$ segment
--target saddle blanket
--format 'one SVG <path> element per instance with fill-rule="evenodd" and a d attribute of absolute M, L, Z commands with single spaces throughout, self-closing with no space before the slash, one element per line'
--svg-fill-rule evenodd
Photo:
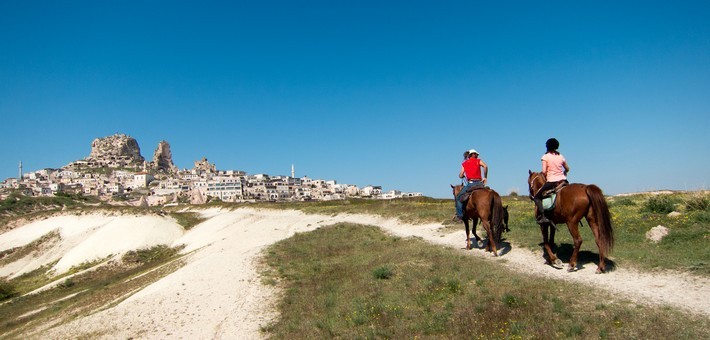
<path fill-rule="evenodd" d="M 556 198 L 556 194 L 553 193 L 552 195 L 543 198 L 542 201 L 543 209 L 546 211 L 553 210 L 555 206 Z"/>

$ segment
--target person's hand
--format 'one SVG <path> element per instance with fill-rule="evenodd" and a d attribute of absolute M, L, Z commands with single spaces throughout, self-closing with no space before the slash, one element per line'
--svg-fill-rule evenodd
<path fill-rule="evenodd" d="M 484 184 L 487 184 L 487 178 L 483 178 L 483 180 L 482 180 Z"/>

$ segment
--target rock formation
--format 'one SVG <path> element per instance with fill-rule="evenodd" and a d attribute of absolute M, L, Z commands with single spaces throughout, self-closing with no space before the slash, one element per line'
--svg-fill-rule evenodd
<path fill-rule="evenodd" d="M 205 193 L 196 188 L 195 188 L 190 192 L 190 196 L 189 200 L 190 204 L 205 204 L 207 200 L 206 195 Z"/>
<path fill-rule="evenodd" d="M 162 140 L 158 145 L 154 153 L 152 164 L 153 168 L 159 171 L 171 172 L 176 172 L 177 168 L 172 161 L 172 157 L 169 142 Z"/>
<path fill-rule="evenodd" d="M 96 165 L 117 166 L 142 165 L 145 160 L 141 155 L 139 145 L 135 139 L 124 134 L 117 134 L 107 137 L 95 139 L 92 143 L 92 150 L 87 160 L 97 163 Z"/>
<path fill-rule="evenodd" d="M 208 159 L 204 157 L 200 160 L 194 162 L 194 166 L 193 170 L 197 171 L 199 173 L 203 172 L 208 173 L 215 173 L 216 171 L 216 165 L 211 163 L 207 160 Z"/>

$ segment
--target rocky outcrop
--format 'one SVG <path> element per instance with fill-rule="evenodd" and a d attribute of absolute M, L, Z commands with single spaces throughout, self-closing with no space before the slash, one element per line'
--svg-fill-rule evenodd
<path fill-rule="evenodd" d="M 194 166 L 193 170 L 194 170 L 199 173 L 215 173 L 216 171 L 216 165 L 211 163 L 207 160 L 208 159 L 204 157 L 200 160 L 194 162 Z"/>
<path fill-rule="evenodd" d="M 176 172 L 177 168 L 172 161 L 172 157 L 169 142 L 162 140 L 158 145 L 154 153 L 153 159 L 151 164 L 153 168 L 159 171 L 171 172 Z"/>
<path fill-rule="evenodd" d="M 87 160 L 97 163 L 96 165 L 118 166 L 137 165 L 142 165 L 145 160 L 141 154 L 139 146 L 135 139 L 124 134 L 116 134 L 108 137 L 94 139 L 92 143 L 92 150 Z"/>

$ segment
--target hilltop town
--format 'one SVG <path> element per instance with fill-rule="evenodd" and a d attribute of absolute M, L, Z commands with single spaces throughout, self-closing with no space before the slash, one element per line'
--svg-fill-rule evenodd
<path fill-rule="evenodd" d="M 386 199 L 421 196 L 421 193 L 403 193 L 397 190 L 383 192 L 381 186 L 369 185 L 361 188 L 355 185 L 338 184 L 336 180 L 313 179 L 306 177 L 296 177 L 292 165 L 291 176 L 259 174 L 251 175 L 239 170 L 220 170 L 205 158 L 195 161 L 192 169 L 178 169 L 173 162 L 169 143 L 165 140 L 159 143 L 151 160 L 146 160 L 141 154 L 138 142 L 134 138 L 123 134 L 94 139 L 89 157 L 74 161 L 59 169 L 45 169 L 24 173 L 20 162 L 18 178 L 9 178 L 0 183 L 0 198 L 4 198 L 12 191 L 28 196 L 51 196 L 63 194 L 93 196 L 111 204 L 128 204 L 149 206 L 184 203 L 201 204 L 214 200 L 229 202 L 333 200 L 355 197 L 378 199 Z"/>

